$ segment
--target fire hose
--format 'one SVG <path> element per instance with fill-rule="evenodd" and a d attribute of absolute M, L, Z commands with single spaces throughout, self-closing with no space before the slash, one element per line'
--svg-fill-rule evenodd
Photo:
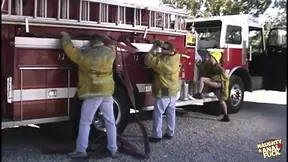
<path fill-rule="evenodd" d="M 148 134 L 147 131 L 145 127 L 141 121 L 138 113 L 135 113 L 136 117 L 136 122 L 139 126 L 140 127 L 143 138 L 144 144 L 144 153 L 138 152 L 138 148 L 123 138 L 119 135 L 117 135 L 117 143 L 119 152 L 127 154 L 132 156 L 140 160 L 142 160 L 148 158 L 150 154 L 150 150 Z M 132 85 L 126 66 L 125 67 L 126 63 L 122 52 L 122 64 L 124 65 L 123 72 L 122 82 L 123 82 L 129 96 L 129 98 L 133 107 L 139 111 L 140 114 L 141 110 L 136 103 L 135 94 L 135 90 Z M 115 46 L 125 50 L 131 53 L 133 53 L 137 52 L 137 48 L 133 47 L 133 45 L 129 43 L 127 43 L 128 45 L 126 46 L 120 43 L 116 40 L 113 40 L 113 38 L 105 36 L 103 37 L 102 35 L 102 41 L 106 44 L 114 45 Z M 47 154 L 63 153 L 67 153 L 73 150 L 72 146 L 71 146 L 66 145 L 66 148 L 47 148 L 42 150 L 42 153 Z M 104 133 L 97 138 L 98 139 L 102 138 L 100 137 L 104 137 L 107 135 Z M 98 151 L 98 154 L 102 154 L 104 152 Z M 94 160 L 95 155 L 97 158 L 97 155 L 93 154 L 92 155 Z M 106 148 L 102 146 L 101 148 Z"/>

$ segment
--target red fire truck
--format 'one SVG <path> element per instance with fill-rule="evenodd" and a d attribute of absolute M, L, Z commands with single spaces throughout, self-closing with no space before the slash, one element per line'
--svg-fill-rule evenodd
<path fill-rule="evenodd" d="M 244 92 L 262 88 L 268 89 L 285 90 L 286 84 L 286 76 L 276 74 L 286 69 L 286 29 L 279 28 L 272 30 L 266 47 L 263 27 L 251 21 L 248 15 L 240 15 L 213 17 L 191 19 L 185 11 L 170 5 L 162 4 L 158 6 L 153 6 L 129 3 L 118 0 L 81 0 L 77 1 L 63 0 L 2 0 L 2 34 L 1 73 L 2 103 L 1 107 L 2 115 L 2 129 L 22 125 L 52 123 L 71 120 L 76 120 L 80 113 L 73 113 L 75 109 L 80 110 L 80 106 L 75 104 L 77 87 L 77 67 L 66 56 L 61 48 L 59 37 L 61 31 L 67 31 L 72 36 L 75 47 L 81 47 L 88 43 L 88 37 L 94 34 L 108 34 L 114 39 L 121 42 L 127 46 L 132 46 L 138 49 L 136 53 L 132 53 L 122 48 L 117 49 L 117 57 L 114 64 L 114 76 L 116 87 L 114 98 L 115 117 L 119 133 L 123 132 L 128 123 L 131 105 L 129 96 L 123 80 L 123 71 L 126 70 L 133 88 L 136 101 L 141 110 L 152 110 L 154 101 L 151 91 L 151 85 L 152 79 L 151 70 L 143 65 L 143 55 L 149 51 L 152 45 L 150 41 L 155 39 L 173 42 L 177 51 L 181 54 L 181 69 L 179 73 L 181 80 L 181 89 L 178 96 L 177 106 L 196 105 L 205 105 L 205 103 L 217 101 L 216 97 L 209 94 L 202 100 L 194 100 L 190 97 L 195 93 L 199 72 L 195 65 L 195 59 L 212 48 L 223 49 L 222 65 L 230 75 L 230 97 L 227 103 L 230 114 L 238 112 L 242 105 Z M 95 132 L 105 131 L 103 119 L 100 110 L 95 115 L 91 130 Z"/>

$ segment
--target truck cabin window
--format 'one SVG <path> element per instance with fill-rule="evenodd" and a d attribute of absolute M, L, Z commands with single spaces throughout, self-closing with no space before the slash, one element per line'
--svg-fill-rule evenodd
<path fill-rule="evenodd" d="M 252 51 L 253 55 L 258 54 L 262 54 L 264 52 L 263 45 L 263 35 L 262 30 L 251 30 L 253 31 L 249 31 L 249 45 L 252 46 Z"/>
<path fill-rule="evenodd" d="M 272 29 L 269 36 L 268 41 L 268 46 L 276 46 L 287 47 L 287 31 L 284 29 Z"/>
<path fill-rule="evenodd" d="M 198 42 L 197 49 L 201 51 L 203 50 L 207 50 L 209 48 L 220 48 L 220 41 L 221 31 L 221 27 L 213 27 L 209 28 L 210 27 L 206 28 L 196 29 L 196 30 L 198 34 Z"/>
<path fill-rule="evenodd" d="M 242 28 L 238 26 L 227 25 L 226 33 L 225 42 L 228 44 L 241 44 L 242 40 Z"/>

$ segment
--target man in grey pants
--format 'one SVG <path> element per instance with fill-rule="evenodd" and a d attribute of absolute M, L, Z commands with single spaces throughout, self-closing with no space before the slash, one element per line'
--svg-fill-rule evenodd
<path fill-rule="evenodd" d="M 154 45 L 149 53 L 145 55 L 144 61 L 147 66 L 153 69 L 154 73 L 153 77 L 152 92 L 155 98 L 155 102 L 153 114 L 153 124 L 152 137 L 149 138 L 150 142 L 158 142 L 162 139 L 162 117 L 163 113 L 166 112 L 167 126 L 166 134 L 163 137 L 163 138 L 170 139 L 173 137 L 175 128 L 175 108 L 176 96 L 179 89 L 179 73 L 180 55 L 175 52 L 173 44 L 168 42 L 156 41 Z M 161 49 L 162 51 L 157 52 L 157 49 Z"/>
<path fill-rule="evenodd" d="M 117 152 L 117 134 L 113 109 L 113 99 L 114 87 L 113 72 L 112 70 L 114 61 L 116 56 L 115 51 L 115 47 L 103 43 L 103 42 L 99 36 L 94 36 L 90 41 L 90 47 L 81 50 L 74 47 L 72 42 L 67 32 L 61 32 L 62 38 L 62 45 L 64 50 L 66 54 L 74 63 L 78 64 L 78 97 L 84 100 L 81 109 L 81 115 L 77 140 L 76 145 L 76 150 L 68 155 L 72 158 L 83 158 L 87 157 L 86 150 L 88 146 L 90 127 L 94 116 L 98 108 L 100 107 L 100 111 L 103 113 L 105 125 L 107 132 L 107 137 L 108 141 L 107 148 L 110 152 L 112 157 L 115 157 Z"/>

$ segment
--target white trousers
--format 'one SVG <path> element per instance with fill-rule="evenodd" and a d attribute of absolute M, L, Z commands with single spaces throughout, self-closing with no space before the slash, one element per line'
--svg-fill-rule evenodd
<path fill-rule="evenodd" d="M 94 117 L 95 114 L 100 106 L 100 110 L 103 114 L 106 129 L 107 135 L 108 144 L 107 145 L 107 149 L 112 152 L 118 151 L 116 138 L 117 138 L 117 133 L 113 108 L 113 97 L 98 97 L 96 98 L 85 99 L 82 105 L 80 122 L 79 126 L 79 130 L 76 145 L 76 151 L 81 152 L 86 152 L 86 150 L 88 146 L 89 138 L 90 126 Z"/>
<path fill-rule="evenodd" d="M 165 111 L 166 113 L 166 119 L 167 127 L 166 132 L 169 136 L 173 136 L 174 135 L 175 125 L 175 108 L 176 98 L 174 95 L 173 97 L 161 98 L 156 98 L 153 113 L 153 120 L 152 137 L 157 138 L 162 138 L 162 116 Z"/>

